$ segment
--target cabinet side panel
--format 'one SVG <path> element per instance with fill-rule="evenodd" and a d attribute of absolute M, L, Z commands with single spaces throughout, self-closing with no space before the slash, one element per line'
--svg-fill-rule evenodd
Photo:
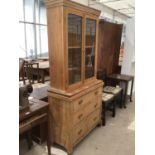
<path fill-rule="evenodd" d="M 71 131 L 73 124 L 72 118 L 73 120 L 72 113 L 72 107 L 70 103 L 70 102 L 65 101 L 60 97 L 61 98 L 54 97 L 53 93 L 52 96 L 49 96 L 49 114 L 50 134 L 50 138 L 51 142 L 57 143 L 58 144 L 66 148 L 69 148 L 70 145 L 72 145 L 72 131 Z"/>
<path fill-rule="evenodd" d="M 47 9 L 48 31 L 48 37 L 49 55 L 50 71 L 51 83 L 52 87 L 59 89 L 64 89 L 64 83 L 65 79 L 64 74 L 64 52 L 63 47 L 64 43 L 63 34 L 63 7 L 57 7 L 55 8 L 51 8 Z"/>

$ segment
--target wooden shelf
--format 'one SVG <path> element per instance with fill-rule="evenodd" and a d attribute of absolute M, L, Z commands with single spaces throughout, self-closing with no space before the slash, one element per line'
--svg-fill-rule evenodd
<path fill-rule="evenodd" d="M 87 68 L 93 68 L 93 66 L 91 65 L 87 65 L 85 66 L 87 70 Z"/>
<path fill-rule="evenodd" d="M 69 46 L 68 49 L 76 49 L 83 48 L 81 46 Z"/>
<path fill-rule="evenodd" d="M 95 48 L 95 46 L 93 45 L 89 45 L 91 46 L 86 46 L 86 48 Z"/>
<path fill-rule="evenodd" d="M 69 69 L 68 67 L 69 71 L 75 70 L 79 70 L 79 68 L 77 67 L 69 67 Z"/>
<path fill-rule="evenodd" d="M 69 46 L 68 49 L 74 49 L 83 48 L 81 46 Z M 85 46 L 85 48 L 95 48 L 95 46 L 93 45 L 89 45 L 91 46 Z"/>

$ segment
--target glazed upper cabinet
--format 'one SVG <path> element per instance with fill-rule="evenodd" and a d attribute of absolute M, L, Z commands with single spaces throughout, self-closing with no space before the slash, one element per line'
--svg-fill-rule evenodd
<path fill-rule="evenodd" d="M 68 76 L 68 80 L 67 87 L 69 87 L 76 84 L 80 84 L 80 83 L 84 84 L 86 81 L 91 80 L 95 77 L 95 65 L 96 45 L 96 30 L 97 20 L 90 17 L 88 18 L 84 15 L 78 15 L 74 12 L 69 12 L 71 13 L 67 13 L 68 23 L 67 22 L 68 30 Z"/>
<path fill-rule="evenodd" d="M 99 21 L 98 16 L 99 18 L 100 11 L 78 4 L 69 0 L 56 0 L 58 1 L 50 0 L 46 0 L 47 13 L 48 21 L 47 19 L 48 28 L 48 32 L 49 60 L 50 66 L 51 84 L 52 88 L 64 91 L 71 91 L 82 86 L 92 82 L 94 80 L 96 80 L 97 56 L 96 57 L 97 51 L 98 25 Z"/>

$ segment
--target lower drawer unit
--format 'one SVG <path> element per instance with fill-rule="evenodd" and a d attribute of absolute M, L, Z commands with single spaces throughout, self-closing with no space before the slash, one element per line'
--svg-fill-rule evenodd
<path fill-rule="evenodd" d="M 49 114 L 50 124 L 51 138 L 52 142 L 56 143 L 66 148 L 67 151 L 70 155 L 73 151 L 73 147 L 83 139 L 95 126 L 101 122 L 101 113 L 102 95 L 102 91 L 103 83 L 101 82 L 96 82 L 98 83 L 92 85 L 89 87 L 83 88 L 83 90 L 74 92 L 71 96 L 67 96 L 67 94 L 63 95 L 63 94 L 56 93 L 51 91 L 50 93 L 50 90 L 48 96 L 49 94 L 50 116 Z"/>

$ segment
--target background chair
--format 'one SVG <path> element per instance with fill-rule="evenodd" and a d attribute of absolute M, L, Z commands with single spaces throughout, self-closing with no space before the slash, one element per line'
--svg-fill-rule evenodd
<path fill-rule="evenodd" d="M 23 84 L 25 84 L 25 79 L 26 81 L 25 77 L 25 73 L 24 66 L 25 62 L 24 59 L 20 58 L 19 59 L 19 81 L 23 81 Z"/>
<path fill-rule="evenodd" d="M 113 94 L 115 98 L 117 104 L 118 103 L 120 107 L 121 109 L 122 107 L 123 92 L 123 89 L 122 88 L 118 86 L 114 86 L 108 81 L 106 73 L 106 70 L 99 70 L 97 73 L 97 79 L 99 79 L 103 81 L 104 81 L 104 83 L 103 92 L 111 94 Z"/>
<path fill-rule="evenodd" d="M 25 63 L 25 68 L 24 66 L 25 70 L 26 76 L 29 81 L 30 84 L 34 84 L 36 79 L 38 84 L 39 82 L 40 77 L 39 74 L 39 63 L 29 62 L 31 63 L 26 62 L 28 63 Z"/>

